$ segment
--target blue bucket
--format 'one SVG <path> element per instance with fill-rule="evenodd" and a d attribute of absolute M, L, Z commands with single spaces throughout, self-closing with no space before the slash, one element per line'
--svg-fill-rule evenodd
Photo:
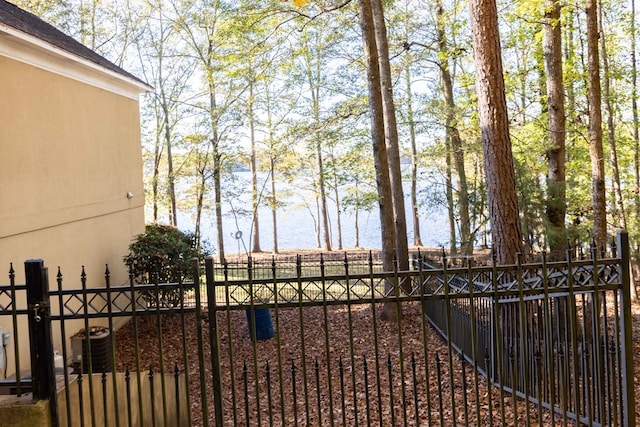
<path fill-rule="evenodd" d="M 251 309 L 247 309 L 246 312 L 250 336 L 252 340 L 256 339 L 260 341 L 269 339 L 274 337 L 275 334 L 270 309 L 260 308 L 256 308 L 252 310 L 255 314 L 255 332 L 253 329 L 253 318 Z"/>

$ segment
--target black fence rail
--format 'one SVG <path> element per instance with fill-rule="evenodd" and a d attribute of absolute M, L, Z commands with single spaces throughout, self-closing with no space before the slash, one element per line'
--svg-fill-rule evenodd
<path fill-rule="evenodd" d="M 368 272 L 371 267 L 376 272 L 383 272 L 381 251 L 359 250 L 352 250 L 347 252 L 313 252 L 298 254 L 289 254 L 241 256 L 232 257 L 221 263 L 216 263 L 213 267 L 216 278 L 226 276 L 228 280 L 257 279 L 269 279 L 273 277 L 273 270 L 276 269 L 279 277 L 294 277 L 298 276 L 311 277 L 320 275 L 321 267 L 326 275 L 341 275 L 345 273 L 345 259 L 349 268 L 353 272 L 363 271 Z M 441 268 L 442 257 L 447 252 L 440 250 L 411 249 L 409 252 L 410 270 L 433 268 Z M 483 263 L 490 261 L 490 253 L 486 251 L 470 256 L 448 256 L 447 261 L 449 265 L 461 266 L 477 260 Z"/>
<path fill-rule="evenodd" d="M 543 409 L 550 410 L 550 422 L 566 423 L 570 420 L 590 425 L 625 425 L 625 414 L 632 416 L 633 410 L 626 399 L 633 386 L 629 383 L 631 348 L 623 342 L 632 327 L 630 318 L 624 318 L 624 292 L 628 278 L 628 253 L 620 258 L 598 258 L 599 254 L 592 250 L 590 259 L 572 260 L 569 255 L 566 262 L 547 263 L 543 255 L 542 262 L 533 264 L 518 264 L 512 268 L 494 266 L 479 268 L 445 270 L 440 280 L 429 285 L 429 293 L 444 292 L 444 300 L 426 300 L 425 305 L 427 317 L 441 334 L 451 339 L 456 349 L 502 391 L 500 399 L 521 398 L 537 405 L 539 414 Z"/>
<path fill-rule="evenodd" d="M 621 343 L 631 331 L 630 317 L 624 317 L 624 288 L 628 289 L 628 258 L 598 259 L 595 252 L 590 260 L 526 264 L 448 269 L 446 259 L 441 270 L 426 269 L 410 272 L 379 273 L 371 263 L 367 272 L 352 274 L 347 267 L 345 277 L 293 276 L 288 281 L 274 273 L 272 279 L 253 279 L 250 273 L 242 280 L 231 280 L 223 273 L 224 297 L 215 301 L 216 312 L 224 311 L 223 321 L 229 336 L 233 335 L 233 311 L 270 309 L 275 312 L 276 330 L 283 329 L 279 322 L 282 310 L 299 307 L 324 307 L 319 320 L 326 325 L 308 338 L 304 327 L 291 331 L 303 357 L 301 365 L 327 374 L 310 381 L 303 372 L 305 414 L 321 413 L 321 408 L 334 407 L 330 383 L 341 383 L 336 400 L 356 409 L 353 423 L 419 425 L 423 419 L 430 425 L 446 414 L 441 421 L 488 425 L 530 423 L 550 424 L 628 425 L 635 422 L 634 405 L 629 400 L 634 391 L 630 379 L 632 354 L 630 344 Z M 393 303 L 405 308 L 419 302 L 427 318 L 445 338 L 444 346 L 433 354 L 426 334 L 420 338 L 421 346 L 403 349 L 402 338 L 408 329 L 427 330 L 424 325 L 410 325 L 404 317 L 392 322 L 398 334 L 399 354 L 411 355 L 411 361 L 379 352 L 380 337 L 377 317 L 376 306 Z M 252 416 L 260 421 L 261 407 L 248 404 L 266 393 L 272 403 L 272 389 L 248 388 L 246 375 L 235 383 L 232 376 L 228 382 L 235 393 L 230 408 L 220 407 L 219 412 L 245 415 L 234 418 L 234 422 L 244 422 Z M 336 329 L 347 331 L 346 354 L 340 355 L 338 367 L 332 367 L 331 357 Z M 271 384 L 280 396 L 297 392 L 280 383 L 276 385 L 254 362 L 253 382 Z M 229 346 L 221 364 L 233 367 L 235 360 L 242 359 L 242 371 L 251 373 L 242 350 Z M 332 318 L 331 308 L 346 303 L 349 320 L 342 326 Z M 380 376 L 368 379 L 369 356 L 375 363 L 379 375 L 385 358 L 390 369 L 386 379 Z M 352 313 L 356 308 L 372 322 L 363 328 L 354 330 Z M 325 400 L 318 401 L 318 409 L 308 408 L 308 397 L 320 389 Z M 412 282 L 411 293 L 401 294 L 390 283 Z M 344 356 L 351 378 L 330 381 L 332 372 L 344 373 Z M 290 348 L 291 335 L 277 337 L 278 347 Z M 353 396 L 342 394 L 344 382 L 353 384 Z M 270 355 L 278 367 L 283 365 L 279 351 Z M 408 385 L 403 379 L 409 371 L 418 376 Z M 359 413 L 357 396 L 362 396 L 367 404 Z M 307 347 L 314 348 L 313 363 L 309 361 Z M 433 395 L 438 403 L 434 409 L 429 400 Z M 419 377 L 427 387 L 418 391 Z M 354 349 L 362 341 L 368 342 L 362 349 Z M 493 390 L 479 391 L 490 386 L 498 386 Z M 252 358 L 260 357 L 257 347 Z M 420 408 L 427 408 L 427 414 L 421 414 Z M 296 324 L 303 325 L 302 315 Z M 362 338 L 373 333 L 371 340 Z M 367 384 L 358 390 L 357 384 Z"/>
<path fill-rule="evenodd" d="M 15 350 L 15 379 L 9 390 L 24 394 L 29 386 L 37 398 L 49 398 L 55 425 L 82 426 L 337 425 L 345 426 L 546 425 L 635 425 L 627 234 L 619 234 L 620 256 L 528 264 L 454 267 L 444 258 L 439 269 L 428 268 L 420 261 L 409 271 L 382 271 L 372 254 L 352 261 L 347 257 L 319 259 L 316 263 L 296 256 L 291 263 L 268 261 L 267 267 L 256 270 L 253 261 L 247 262 L 245 271 L 207 259 L 203 267 L 194 262 L 195 282 L 166 284 L 111 286 L 109 268 L 96 280 L 81 270 L 73 290 L 58 270 L 53 287 L 42 261 L 25 263 L 27 283 L 19 286 L 10 272 L 10 285 L 0 286 L 0 320 L 10 318 L 19 329 L 24 317 L 32 327 L 31 367 L 44 367 L 24 376 L 24 356 Z"/>

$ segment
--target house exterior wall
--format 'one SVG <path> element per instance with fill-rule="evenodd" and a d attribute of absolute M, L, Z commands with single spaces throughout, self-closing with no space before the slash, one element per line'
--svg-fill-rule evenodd
<path fill-rule="evenodd" d="M 90 276 L 102 275 L 108 263 L 114 284 L 126 283 L 127 272 L 121 261 L 133 236 L 144 231 L 144 204 L 140 139 L 139 106 L 138 101 L 12 59 L 0 57 L 0 115 L 4 124 L 0 128 L 0 149 L 2 153 L 0 205 L 0 263 L 0 275 L 3 268 L 8 271 L 8 263 L 13 261 L 19 282 L 23 274 L 22 262 L 28 258 L 42 258 L 51 269 L 60 266 L 67 277 L 77 275 L 83 265 Z"/>
<path fill-rule="evenodd" d="M 42 258 L 49 269 L 50 288 L 56 287 L 57 266 L 62 269 L 64 288 L 81 288 L 80 276 L 83 266 L 87 275 L 87 287 L 104 286 L 105 265 L 109 265 L 111 286 L 128 283 L 128 274 L 122 260 L 134 236 L 144 232 L 144 202 L 138 94 L 146 88 L 124 82 L 90 64 L 78 62 L 65 53 L 49 52 L 47 46 L 35 46 L 18 38 L 4 37 L 0 34 L 0 228 L 0 284 L 8 284 L 9 263 L 13 263 L 17 284 L 24 284 L 24 260 Z M 29 371 L 28 331 L 26 320 L 22 315 L 15 332 L 8 316 L 0 320 L 1 331 L 11 333 L 10 344 L 0 351 L 7 351 L 8 375 L 14 374 L 14 345 L 19 343 L 20 369 Z M 61 332 L 53 330 L 55 351 L 62 352 Z M 67 339 L 84 326 L 80 321 L 66 332 Z M 0 305 L 7 306 L 6 296 L 0 296 Z M 24 301 L 19 301 L 18 307 L 25 307 Z"/>

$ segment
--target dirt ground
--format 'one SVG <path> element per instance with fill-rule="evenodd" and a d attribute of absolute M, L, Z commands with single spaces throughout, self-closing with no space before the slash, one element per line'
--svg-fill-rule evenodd
<path fill-rule="evenodd" d="M 368 381 L 370 391 L 376 389 L 371 372 L 367 375 L 362 369 L 351 369 L 349 365 L 350 343 L 354 338 L 349 332 L 346 307 L 329 308 L 328 318 L 321 307 L 305 308 L 302 320 L 306 325 L 321 324 L 327 318 L 331 325 L 331 347 L 329 351 L 335 368 L 331 382 L 333 386 L 332 397 L 328 398 L 328 380 L 321 375 L 314 380 L 313 363 L 307 366 L 307 375 L 310 417 L 306 421 L 302 415 L 305 403 L 302 399 L 301 366 L 297 366 L 298 388 L 291 389 L 289 360 L 301 352 L 298 326 L 300 319 L 298 309 L 280 312 L 282 362 L 280 368 L 286 386 L 278 388 L 277 374 L 279 357 L 275 339 L 253 344 L 248 336 L 245 312 L 230 312 L 230 323 L 225 322 L 227 313 L 221 313 L 219 318 L 222 377 L 225 399 L 225 425 L 245 424 L 245 412 L 251 411 L 251 424 L 255 426 L 257 410 L 253 377 L 270 360 L 273 382 L 268 388 L 276 390 L 270 398 L 276 425 L 322 425 L 327 423 L 330 404 L 338 426 L 342 424 L 344 408 L 362 424 L 368 422 L 378 425 L 375 392 L 364 394 L 361 385 Z M 415 425 L 413 420 L 420 419 L 419 425 L 489 425 L 489 416 L 494 422 L 504 415 L 507 426 L 526 424 L 524 404 L 519 402 L 517 419 L 513 418 L 511 398 L 500 395 L 496 388 L 489 388 L 481 377 L 475 389 L 470 383 L 473 375 L 467 374 L 468 394 L 462 395 L 459 363 L 454 358 L 454 392 L 451 392 L 446 356 L 449 350 L 444 340 L 430 327 L 426 331 L 427 355 L 431 368 L 428 384 L 424 381 L 414 387 L 411 380 L 407 381 L 407 402 L 403 408 L 398 399 L 393 406 L 396 417 L 406 416 L 409 425 Z M 168 371 L 173 370 L 173 361 L 182 361 L 187 353 L 193 426 L 203 425 L 201 403 L 202 384 L 198 381 L 199 363 L 198 356 L 198 329 L 193 327 L 196 318 L 190 314 L 185 320 L 187 334 L 182 341 L 182 317 L 171 314 L 162 324 L 163 358 Z M 418 306 L 406 308 L 403 320 L 403 345 L 421 349 L 423 338 Z M 141 366 L 158 366 L 157 327 L 143 324 L 140 330 Z M 632 307 L 633 323 L 636 402 L 640 400 L 640 303 Z M 120 350 L 117 363 L 120 370 L 134 362 L 131 324 L 118 331 L 117 338 Z M 398 340 L 397 328 L 381 324 L 377 331 L 380 354 L 391 354 Z M 326 354 L 325 337 L 320 328 L 305 335 L 305 354 Z M 371 313 L 367 306 L 353 308 L 351 313 L 354 331 L 372 324 Z M 355 353 L 358 358 L 374 347 L 373 336 L 360 334 L 355 337 Z M 343 400 L 336 372 L 339 358 L 348 372 Z M 547 415 L 537 418 L 537 408 L 530 404 L 530 418 L 538 425 L 552 425 Z M 378 388 L 378 400 L 387 403 L 390 393 L 388 383 L 382 382 L 383 387 Z M 204 354 L 210 354 L 207 322 L 202 331 Z M 425 396 L 426 387 L 433 398 L 429 403 L 413 400 L 414 389 L 420 396 Z M 264 379 L 258 381 L 260 400 L 265 400 L 267 386 Z M 268 424 L 269 413 L 264 403 L 259 409 L 264 426 Z M 244 379 L 247 374 L 250 399 L 245 403 L 243 389 Z M 211 403 L 212 377 L 207 374 L 206 392 Z M 406 353 L 404 367 L 410 372 L 412 354 Z M 383 424 L 389 425 L 391 415 L 383 410 Z M 464 414 L 462 402 L 463 398 L 468 400 L 469 412 Z M 233 349 L 233 370 L 228 355 L 229 344 Z M 435 360 L 442 359 L 441 372 L 437 374 Z M 355 394 L 350 384 L 352 379 L 359 389 Z M 640 422 L 640 405 L 636 404 L 636 417 Z M 210 361 L 207 356 L 204 365 L 209 374 Z M 317 404 L 318 389 L 322 391 L 321 404 Z M 209 418 L 213 422 L 212 405 L 209 402 Z M 440 424 L 440 407 L 443 411 L 444 423 Z M 353 425 L 355 420 L 346 418 L 346 425 Z M 350 409 L 355 406 L 359 412 L 353 415 Z M 243 374 L 243 362 L 249 363 Z M 447 421 L 447 417 L 454 417 L 456 422 Z M 395 365 L 393 375 L 400 375 Z M 232 399 L 233 391 L 232 384 L 237 395 Z M 475 410 L 476 398 L 480 410 Z M 363 404 L 371 398 L 371 405 Z M 298 401 L 297 407 L 290 403 Z"/>

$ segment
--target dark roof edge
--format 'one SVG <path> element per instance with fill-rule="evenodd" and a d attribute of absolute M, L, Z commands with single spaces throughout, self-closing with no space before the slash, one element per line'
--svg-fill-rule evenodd
<path fill-rule="evenodd" d="M 0 0 L 0 23 L 5 25 L 25 34 L 32 36 L 41 40 L 70 54 L 95 64 L 147 88 L 147 90 L 152 90 L 152 87 L 147 83 L 133 75 L 77 41 L 33 14 L 24 10 L 13 4 L 4 0 Z"/>

